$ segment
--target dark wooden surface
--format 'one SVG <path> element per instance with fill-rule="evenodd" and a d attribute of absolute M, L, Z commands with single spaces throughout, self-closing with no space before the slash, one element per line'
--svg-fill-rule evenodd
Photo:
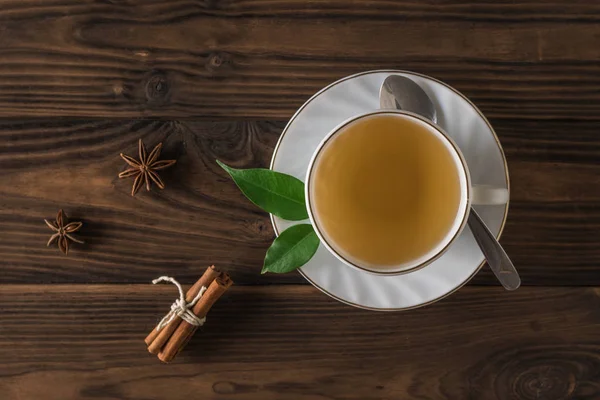
<path fill-rule="evenodd" d="M 236 167 L 266 167 L 284 122 L 260 121 L 214 122 L 146 120 L 0 120 L 0 186 L 2 193 L 0 257 L 5 261 L 1 282 L 80 283 L 148 282 L 166 271 L 188 283 L 195 282 L 201 268 L 212 263 L 224 266 L 236 279 L 236 284 L 302 283 L 303 279 L 297 274 L 278 276 L 259 274 L 265 252 L 274 234 L 267 216 L 247 201 L 214 160 L 218 158 Z M 540 123 L 498 119 L 493 121 L 504 145 L 512 179 L 512 195 L 509 216 L 502 241 L 518 266 L 526 285 L 600 285 L 600 145 L 598 125 L 588 121 Z M 126 166 L 118 155 L 121 151 L 135 155 L 140 136 L 150 145 L 164 140 L 164 158 L 177 158 L 178 164 L 162 173 L 168 189 L 130 196 L 131 180 L 119 180 L 116 175 Z M 44 245 L 50 232 L 41 219 L 53 217 L 60 206 L 72 217 L 83 220 L 85 224 L 80 236 L 88 243 L 85 247 L 75 245 L 67 258 Z M 484 269 L 473 281 L 479 284 L 495 284 L 495 277 Z"/>
<path fill-rule="evenodd" d="M 600 3 L 596 1 L 524 1 L 258 0 L 0 0 L 0 391 L 0 400 L 70 399 L 286 399 L 317 400 L 434 399 L 535 400 L 600 399 Z M 264 253 L 274 235 L 267 216 L 251 205 L 213 161 L 218 158 L 238 167 L 266 167 L 281 130 L 296 108 L 321 87 L 351 73 L 380 68 L 408 69 L 434 76 L 461 90 L 483 110 L 498 133 L 508 160 L 512 184 L 511 208 L 502 242 L 520 271 L 525 286 L 513 293 L 503 292 L 485 268 L 461 291 L 430 307 L 403 313 L 375 313 L 355 309 L 335 302 L 305 283 L 299 275 L 259 275 Z M 149 280 L 167 273 L 189 284 L 212 262 L 228 270 L 237 283 L 209 316 L 209 323 L 174 364 L 165 366 L 146 353 L 142 339 L 174 298 L 173 288 L 149 286 Z M 164 157 L 178 159 L 176 166 L 163 172 L 167 190 L 129 196 L 131 182 L 116 177 L 124 167 L 119 152 L 135 155 L 139 137 L 150 146 L 164 140 Z M 68 258 L 44 244 L 51 233 L 41 220 L 54 217 L 59 207 L 85 224 L 80 234 L 87 244 L 74 246 Z"/>
<path fill-rule="evenodd" d="M 61 400 L 73 398 L 142 399 L 356 399 L 569 399 L 597 399 L 600 395 L 600 343 L 598 336 L 600 313 L 600 290 L 596 288 L 522 288 L 508 297 L 502 288 L 470 287 L 428 308 L 401 313 L 382 314 L 349 308 L 340 304 L 307 285 L 238 287 L 214 308 L 205 327 L 173 365 L 162 366 L 146 351 L 140 334 L 152 328 L 156 317 L 173 297 L 172 288 L 135 285 L 5 285 L 0 288 L 0 359 L 0 388 L 7 398 Z"/>
<path fill-rule="evenodd" d="M 529 119 L 569 118 L 598 119 L 600 115 L 600 85 L 599 68 L 600 2 L 587 0 L 548 2 L 544 0 L 523 1 L 431 0 L 426 2 L 379 0 L 354 1 L 254 0 L 95 0 L 5 0 L 0 3 L 1 43 L 0 84 L 0 115 L 9 116 L 161 117 L 288 118 L 310 95 L 337 78 L 366 69 L 403 68 L 430 74 L 455 86 L 473 99 L 489 117 Z"/>

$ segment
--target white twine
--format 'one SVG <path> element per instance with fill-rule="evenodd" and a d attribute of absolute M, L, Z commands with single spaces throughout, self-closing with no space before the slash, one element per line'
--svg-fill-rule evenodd
<path fill-rule="evenodd" d="M 166 276 L 162 276 L 152 281 L 153 285 L 165 281 L 173 283 L 178 288 L 180 297 L 171 306 L 171 310 L 163 318 L 157 326 L 155 330 L 159 331 L 171 322 L 175 317 L 179 317 L 194 326 L 201 326 L 206 322 L 206 317 L 198 318 L 191 310 L 203 295 L 207 288 L 203 286 L 191 302 L 187 303 L 185 297 L 182 287 L 174 278 Z"/>

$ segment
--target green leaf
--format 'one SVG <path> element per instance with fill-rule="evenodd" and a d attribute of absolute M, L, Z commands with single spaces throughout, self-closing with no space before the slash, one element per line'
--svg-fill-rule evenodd
<path fill-rule="evenodd" d="M 282 232 L 274 241 L 268 250 L 265 257 L 262 273 L 270 272 L 275 273 L 288 273 L 300 267 L 309 261 L 318 249 L 320 242 L 311 224 L 300 224 L 291 227 Z"/>
<path fill-rule="evenodd" d="M 267 169 L 235 169 L 228 166 L 217 160 L 217 163 L 232 177 L 234 181 L 246 197 L 257 206 L 270 213 L 286 220 L 296 221 L 307 219 L 308 215 L 305 203 L 304 187 L 304 183 L 298 179 L 292 176 Z"/>

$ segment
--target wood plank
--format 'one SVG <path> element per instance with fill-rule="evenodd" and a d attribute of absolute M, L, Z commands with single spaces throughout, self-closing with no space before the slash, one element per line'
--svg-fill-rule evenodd
<path fill-rule="evenodd" d="M 46 282 L 125 282 L 144 283 L 166 273 L 189 283 L 193 282 L 205 266 L 214 263 L 229 270 L 239 284 L 302 283 L 303 279 L 297 274 L 277 276 L 259 274 L 265 252 L 274 234 L 268 218 L 241 195 L 233 183 L 213 161 L 218 158 L 237 167 L 267 167 L 284 122 L 220 122 L 131 120 L 90 121 L 31 120 L 27 121 L 0 121 L 0 213 L 0 256 L 4 262 L 0 283 Z M 512 179 L 512 200 L 508 221 L 502 241 L 518 267 L 526 285 L 600 285 L 600 176 L 598 131 L 595 123 L 582 121 L 556 122 L 501 120 L 493 120 L 505 146 Z M 117 175 L 125 166 L 118 153 L 137 154 L 137 141 L 141 136 L 149 146 L 164 140 L 164 157 L 178 159 L 178 164 L 162 174 L 167 186 L 164 191 L 141 192 L 134 198 L 130 197 L 131 180 L 118 180 Z M 50 233 L 42 220 L 54 217 L 59 208 L 85 223 L 80 235 L 88 243 L 83 246 L 75 245 L 67 258 L 56 249 L 44 247 Z M 480 284 L 497 284 L 492 275 L 485 268 L 473 281 Z"/>
<path fill-rule="evenodd" d="M 499 288 L 468 287 L 432 306 L 403 313 L 378 313 L 354 309 L 336 302 L 309 286 L 234 287 L 213 309 L 202 332 L 198 334 L 177 360 L 167 367 L 147 353 L 142 338 L 176 295 L 173 287 L 144 285 L 0 285 L 0 388 L 5 399 L 61 400 L 92 398 L 164 399 L 217 398 L 262 399 L 374 399 L 407 398 L 548 399 L 571 398 L 591 399 L 600 397 L 600 288 L 521 288 L 512 294 Z"/>
<path fill-rule="evenodd" d="M 0 38 L 0 116 L 173 117 L 218 117 L 287 118 L 312 94 L 335 79 L 368 69 L 399 68 L 426 73 L 451 84 L 469 96 L 488 116 L 528 119 L 566 118 L 599 119 L 600 49 L 595 45 L 600 34 L 600 4 L 583 0 L 569 2 L 569 6 L 541 1 L 455 2 L 444 0 L 425 2 L 375 0 L 363 1 L 325 0 L 306 2 L 302 0 L 253 0 L 211 1 L 177 0 L 88 1 L 2 0 L 0 6 L 1 33 Z"/>
<path fill-rule="evenodd" d="M 146 282 L 167 273 L 185 281 L 197 279 L 207 265 L 215 264 L 230 271 L 240 283 L 269 282 L 276 278 L 261 278 L 262 260 L 274 234 L 267 215 L 247 201 L 222 169 L 215 164 L 216 158 L 246 166 L 266 165 L 282 124 L 264 123 L 208 123 L 199 125 L 194 132 L 177 122 L 165 121 L 113 121 L 77 122 L 47 121 L 1 123 L 0 163 L 3 173 L 0 179 L 2 207 L 0 213 L 3 228 L 0 252 L 4 257 L 5 273 L 0 279 L 4 282 Z M 150 194 L 143 190 L 134 197 L 130 196 L 132 180 L 120 180 L 116 175 L 127 167 L 118 154 L 123 152 L 137 157 L 137 142 L 141 136 L 149 147 L 163 141 L 163 159 L 175 158 L 179 163 L 162 173 L 167 188 L 163 192 L 154 187 Z M 55 247 L 45 248 L 50 231 L 43 222 L 44 218 L 53 218 L 62 207 L 70 218 L 85 222 L 79 234 L 87 245 L 74 245 L 68 257 L 62 256 Z M 288 275 L 275 279 L 283 283 L 301 280 L 300 276 Z"/>

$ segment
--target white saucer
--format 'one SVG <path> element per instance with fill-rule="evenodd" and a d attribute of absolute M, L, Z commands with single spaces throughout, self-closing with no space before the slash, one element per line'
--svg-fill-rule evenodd
<path fill-rule="evenodd" d="M 483 114 L 465 97 L 456 90 L 441 82 L 426 76 L 405 71 L 384 70 L 365 72 L 344 78 L 326 87 L 312 97 L 299 109 L 286 126 L 275 149 L 270 169 L 292 175 L 304 181 L 308 164 L 314 151 L 324 136 L 340 123 L 353 116 L 378 109 L 380 85 L 389 74 L 397 74 L 410 77 L 424 89 L 436 105 L 438 113 L 438 123 L 455 141 L 463 152 L 469 167 L 473 184 L 509 188 L 507 164 L 497 136 Z M 332 255 L 321 245 L 313 258 L 298 271 L 316 287 L 333 298 L 350 305 L 366 309 L 386 311 L 403 310 L 430 304 L 457 290 L 476 274 L 484 262 L 484 258 L 467 226 L 456 242 L 443 256 L 426 267 L 404 275 L 388 276 L 375 275 L 346 266 Z M 499 238 L 505 223 L 509 204 L 502 206 L 477 206 L 477 210 L 489 228 Z M 290 222 L 271 216 L 276 234 L 293 225 L 301 222 Z"/>

